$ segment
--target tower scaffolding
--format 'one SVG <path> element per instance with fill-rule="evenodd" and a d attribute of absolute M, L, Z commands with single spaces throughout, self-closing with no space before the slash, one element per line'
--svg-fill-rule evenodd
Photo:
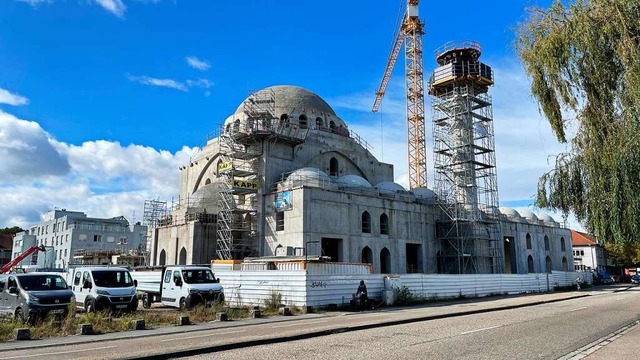
<path fill-rule="evenodd" d="M 480 44 L 474 42 L 447 43 L 435 53 L 439 67 L 431 75 L 429 93 L 432 97 L 432 108 L 434 143 L 435 191 L 438 197 L 438 204 L 446 216 L 437 225 L 436 235 L 440 245 L 440 273 L 502 273 L 503 269 L 501 232 L 498 220 L 498 199 L 492 105 L 491 98 L 488 94 L 488 87 L 493 85 L 493 72 L 489 66 L 478 61 L 481 54 Z"/>

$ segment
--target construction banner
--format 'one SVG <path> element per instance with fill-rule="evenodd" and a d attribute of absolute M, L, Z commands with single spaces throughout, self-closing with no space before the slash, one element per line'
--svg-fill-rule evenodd
<path fill-rule="evenodd" d="M 217 166 L 218 172 L 223 172 L 231 170 L 233 167 L 233 162 L 231 161 L 225 161 L 227 162 L 222 161 L 220 162 L 219 162 Z"/>
<path fill-rule="evenodd" d="M 239 179 L 234 179 L 233 182 L 233 188 L 240 189 L 252 190 L 257 191 L 259 188 L 259 182 L 255 181 L 251 181 Z"/>

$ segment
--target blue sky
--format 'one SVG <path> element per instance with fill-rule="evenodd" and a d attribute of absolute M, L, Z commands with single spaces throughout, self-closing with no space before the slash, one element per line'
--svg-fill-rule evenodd
<path fill-rule="evenodd" d="M 0 226 L 27 225 L 38 220 L 40 213 L 56 206 L 88 212 L 92 216 L 141 215 L 143 198 L 169 198 L 178 193 L 178 167 L 193 153 L 246 96 L 248 91 L 279 84 L 292 84 L 308 88 L 326 99 L 346 122 L 374 145 L 373 154 L 396 165 L 396 180 L 402 183 L 406 174 L 404 109 L 403 58 L 399 61 L 380 114 L 370 114 L 370 107 L 389 53 L 401 0 L 383 1 L 299 1 L 128 0 L 2 0 L 0 8 L 0 140 L 11 143 L 0 146 L 6 169 L 0 176 L 0 196 L 10 199 L 0 206 Z M 557 144 L 528 94 L 528 82 L 513 51 L 514 27 L 525 18 L 525 7 L 536 5 L 547 6 L 551 1 L 457 1 L 453 3 L 423 0 L 419 12 L 426 25 L 424 65 L 427 73 L 434 68 L 433 50 L 447 41 L 473 39 L 483 44 L 483 60 L 496 70 L 494 101 L 501 199 L 503 204 L 520 207 L 530 204 L 539 173 L 548 168 L 547 156 L 565 148 Z"/>

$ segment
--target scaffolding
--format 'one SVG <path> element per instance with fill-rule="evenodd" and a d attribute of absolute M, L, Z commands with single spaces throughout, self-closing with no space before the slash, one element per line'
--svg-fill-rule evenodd
<path fill-rule="evenodd" d="M 435 191 L 438 203 L 444 214 L 443 219 L 437 223 L 436 235 L 440 244 L 439 263 L 439 273 L 503 273 L 503 254 L 500 227 L 498 221 L 498 199 L 492 105 L 487 88 L 493 84 L 493 74 L 490 67 L 478 61 L 482 51 L 478 43 L 466 42 L 461 44 L 449 43 L 436 52 L 436 58 L 439 66 L 431 76 L 429 92 L 432 97 L 432 107 L 434 142 Z"/>

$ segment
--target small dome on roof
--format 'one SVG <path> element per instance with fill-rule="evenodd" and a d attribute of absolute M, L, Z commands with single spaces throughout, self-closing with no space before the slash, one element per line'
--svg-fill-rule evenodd
<path fill-rule="evenodd" d="M 557 225 L 559 223 L 549 215 L 545 213 L 538 213 L 537 215 L 539 219 L 546 223 L 553 225 Z"/>
<path fill-rule="evenodd" d="M 301 168 L 294 171 L 287 177 L 286 182 L 289 186 L 303 186 L 303 185 L 319 187 L 328 187 L 332 182 L 331 178 L 328 175 L 317 168 L 311 167 L 304 167 L 306 168 Z"/>
<path fill-rule="evenodd" d="M 436 198 L 436 195 L 434 191 L 425 187 L 421 187 L 411 190 L 411 191 L 417 198 L 431 200 Z"/>
<path fill-rule="evenodd" d="M 407 190 L 401 185 L 397 183 L 389 181 L 384 181 L 386 182 L 381 182 L 377 184 L 374 188 L 378 189 L 381 193 L 394 193 L 399 191 L 403 192 Z"/>
<path fill-rule="evenodd" d="M 345 175 L 338 178 L 337 183 L 342 186 L 349 187 L 359 187 L 372 188 L 372 186 L 367 180 L 362 177 L 355 175 Z"/>
<path fill-rule="evenodd" d="M 499 209 L 502 214 L 507 216 L 508 217 L 516 219 L 520 219 L 522 218 L 520 214 L 514 209 L 509 207 L 500 207 Z"/>
<path fill-rule="evenodd" d="M 208 184 L 201 187 L 189 196 L 188 207 L 193 208 L 201 208 L 205 210 L 209 213 L 213 214 L 218 212 L 218 204 L 220 195 L 221 185 L 217 180 L 212 183 Z"/>
<path fill-rule="evenodd" d="M 537 216 L 532 212 L 528 210 L 518 210 L 519 214 L 524 218 L 530 220 L 539 220 Z"/>

